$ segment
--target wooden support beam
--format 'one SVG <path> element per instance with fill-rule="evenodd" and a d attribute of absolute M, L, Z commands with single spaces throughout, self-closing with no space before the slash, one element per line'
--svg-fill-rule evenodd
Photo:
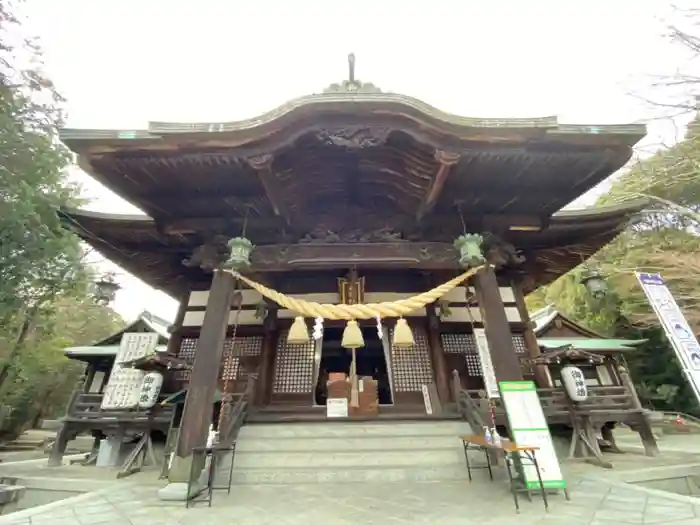
<path fill-rule="evenodd" d="M 255 169 L 275 214 L 283 219 L 287 225 L 291 225 L 290 215 L 288 210 L 284 204 L 275 182 L 275 177 L 272 171 L 272 165 L 274 160 L 274 156 L 270 154 L 266 154 L 253 157 L 247 159 L 250 166 Z"/>
<path fill-rule="evenodd" d="M 534 330 L 534 325 L 530 318 L 525 301 L 522 284 L 520 279 L 516 278 L 511 283 L 516 303 L 521 320 L 525 325 L 524 337 L 527 353 L 530 358 L 535 358 L 540 356 L 541 352 Z M 554 386 L 550 383 L 546 365 L 533 365 L 533 373 L 535 377 L 536 386 L 539 388 L 550 388 Z"/>
<path fill-rule="evenodd" d="M 263 336 L 261 353 L 259 378 L 257 382 L 257 391 L 256 400 L 258 405 L 263 406 L 269 404 L 272 391 L 272 384 L 274 380 L 275 361 L 279 330 L 277 321 L 278 311 L 278 306 L 268 299 L 264 299 L 268 310 L 263 323 Z"/>
<path fill-rule="evenodd" d="M 436 305 L 433 303 L 426 306 L 426 310 L 428 322 L 427 328 L 431 358 L 433 366 L 438 397 L 442 406 L 447 405 L 450 401 L 450 379 L 443 346 L 440 333 L 440 319 L 436 311 Z"/>
<path fill-rule="evenodd" d="M 455 153 L 449 153 L 438 149 L 435 154 L 435 160 L 439 163 L 439 167 L 433 179 L 419 208 L 416 216 L 416 220 L 421 221 L 423 217 L 431 211 L 437 202 L 451 169 L 460 159 L 460 155 Z"/>
<path fill-rule="evenodd" d="M 191 373 L 176 452 L 177 456 L 185 458 L 191 455 L 193 448 L 206 445 L 209 425 L 211 424 L 214 398 L 218 383 L 218 376 L 234 290 L 234 277 L 227 272 L 215 271 L 201 330 L 197 343 L 194 362 Z"/>
<path fill-rule="evenodd" d="M 474 278 L 474 285 L 490 351 L 495 374 L 497 381 L 518 381 L 523 379 L 519 360 L 513 344 L 512 335 L 502 299 L 496 275 L 492 267 L 487 267 L 476 274 Z"/>

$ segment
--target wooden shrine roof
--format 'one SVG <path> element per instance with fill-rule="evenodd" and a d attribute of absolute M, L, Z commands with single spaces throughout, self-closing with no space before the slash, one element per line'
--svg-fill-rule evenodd
<path fill-rule="evenodd" d="M 188 268 L 182 263 L 203 240 L 196 234 L 164 234 L 154 219 L 141 215 L 118 215 L 79 210 L 63 210 L 61 214 L 65 224 L 99 252 L 148 284 L 173 296 L 178 296 L 195 282 L 207 282 L 211 279 L 200 268 Z M 327 267 L 382 267 L 421 268 L 429 270 L 454 270 L 458 268 L 458 254 L 452 243 L 459 231 L 429 242 L 412 242 L 401 240 L 382 242 L 345 242 L 341 239 L 320 243 L 264 244 L 250 234 L 252 241 L 257 245 L 252 254 L 253 271 L 264 273 L 314 268 L 325 260 Z M 631 217 L 644 206 L 644 201 L 619 206 L 559 212 L 553 215 L 541 231 L 504 231 L 501 236 L 521 250 L 526 259 L 524 269 L 531 278 L 526 291 L 547 283 L 579 264 L 615 237 L 628 223 Z"/>
<path fill-rule="evenodd" d="M 191 123 L 151 122 L 145 130 L 61 130 L 60 139 L 77 154 L 79 165 L 97 180 L 144 212 L 146 216 L 121 216 L 71 211 L 62 213 L 66 223 L 104 255 L 149 284 L 173 295 L 202 276 L 200 270 L 181 265 L 195 247 L 217 236 L 228 238 L 244 234 L 257 246 L 253 258 L 257 271 L 297 270 L 304 261 L 393 260 L 397 266 L 436 269 L 457 267 L 453 239 L 465 232 L 497 234 L 527 252 L 535 287 L 564 273 L 612 239 L 623 228 L 638 205 L 592 211 L 557 212 L 625 164 L 646 130 L 644 125 L 563 125 L 554 117 L 507 119 L 469 118 L 446 113 L 416 99 L 379 90 L 376 86 L 354 79 L 354 56 L 349 57 L 349 79 L 320 93 L 295 99 L 263 115 L 243 121 Z"/>

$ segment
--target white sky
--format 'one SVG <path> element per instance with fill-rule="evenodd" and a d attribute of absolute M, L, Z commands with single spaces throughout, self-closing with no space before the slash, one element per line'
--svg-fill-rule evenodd
<path fill-rule="evenodd" d="M 671 10 L 664 0 L 412 0 L 294 1 L 274 0 L 26 0 L 27 31 L 39 36 L 45 52 L 47 71 L 68 101 L 70 128 L 144 128 L 149 120 L 194 121 L 226 121 L 255 116 L 297 96 L 316 92 L 347 77 L 347 52 L 357 54 L 357 77 L 389 91 L 412 95 L 448 112 L 477 117 L 515 117 L 557 115 L 567 123 L 627 123 L 647 120 L 655 112 L 629 92 L 644 90 L 653 75 L 667 75 L 687 66 L 683 50 L 670 45 L 662 35 Z M 178 305 L 122 271 L 119 280 L 123 287 L 113 307 L 129 319 L 144 309 L 171 320 Z M 95 210 L 129 213 L 134 209 L 80 172 L 75 172 Z M 671 141 L 675 133 L 671 124 L 652 122 L 648 144 Z"/>

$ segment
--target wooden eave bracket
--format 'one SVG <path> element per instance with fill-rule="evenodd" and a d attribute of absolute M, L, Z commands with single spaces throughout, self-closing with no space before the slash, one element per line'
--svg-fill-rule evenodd
<path fill-rule="evenodd" d="M 275 184 L 274 179 L 274 175 L 272 171 L 272 165 L 274 160 L 274 156 L 270 154 L 258 155 L 260 156 L 250 157 L 247 160 L 248 164 L 256 171 L 275 214 L 280 217 L 285 221 L 286 225 L 291 226 L 291 221 L 289 212 L 283 202 Z"/>
<path fill-rule="evenodd" d="M 433 209 L 439 198 L 452 167 L 460 161 L 460 154 L 447 152 L 438 149 L 435 153 L 435 160 L 439 163 L 439 167 L 429 187 L 416 215 L 417 222 L 419 222 Z"/>

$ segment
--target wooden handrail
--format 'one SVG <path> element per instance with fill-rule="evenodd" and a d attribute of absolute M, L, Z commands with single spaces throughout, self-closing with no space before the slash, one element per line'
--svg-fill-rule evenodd
<path fill-rule="evenodd" d="M 459 414 L 472 426 L 472 432 L 480 432 L 480 430 L 485 424 L 480 408 L 470 395 L 468 391 L 462 388 L 459 372 L 453 369 L 452 376 L 452 385 L 453 393 Z"/>
<path fill-rule="evenodd" d="M 250 406 L 254 404 L 254 399 L 256 379 L 253 377 L 249 377 L 245 390 L 232 407 L 228 402 L 222 410 L 228 409 L 226 414 L 222 418 L 222 428 L 219 429 L 219 445 L 226 447 L 231 446 L 236 441 L 239 430 L 243 425 L 248 414 Z"/>

